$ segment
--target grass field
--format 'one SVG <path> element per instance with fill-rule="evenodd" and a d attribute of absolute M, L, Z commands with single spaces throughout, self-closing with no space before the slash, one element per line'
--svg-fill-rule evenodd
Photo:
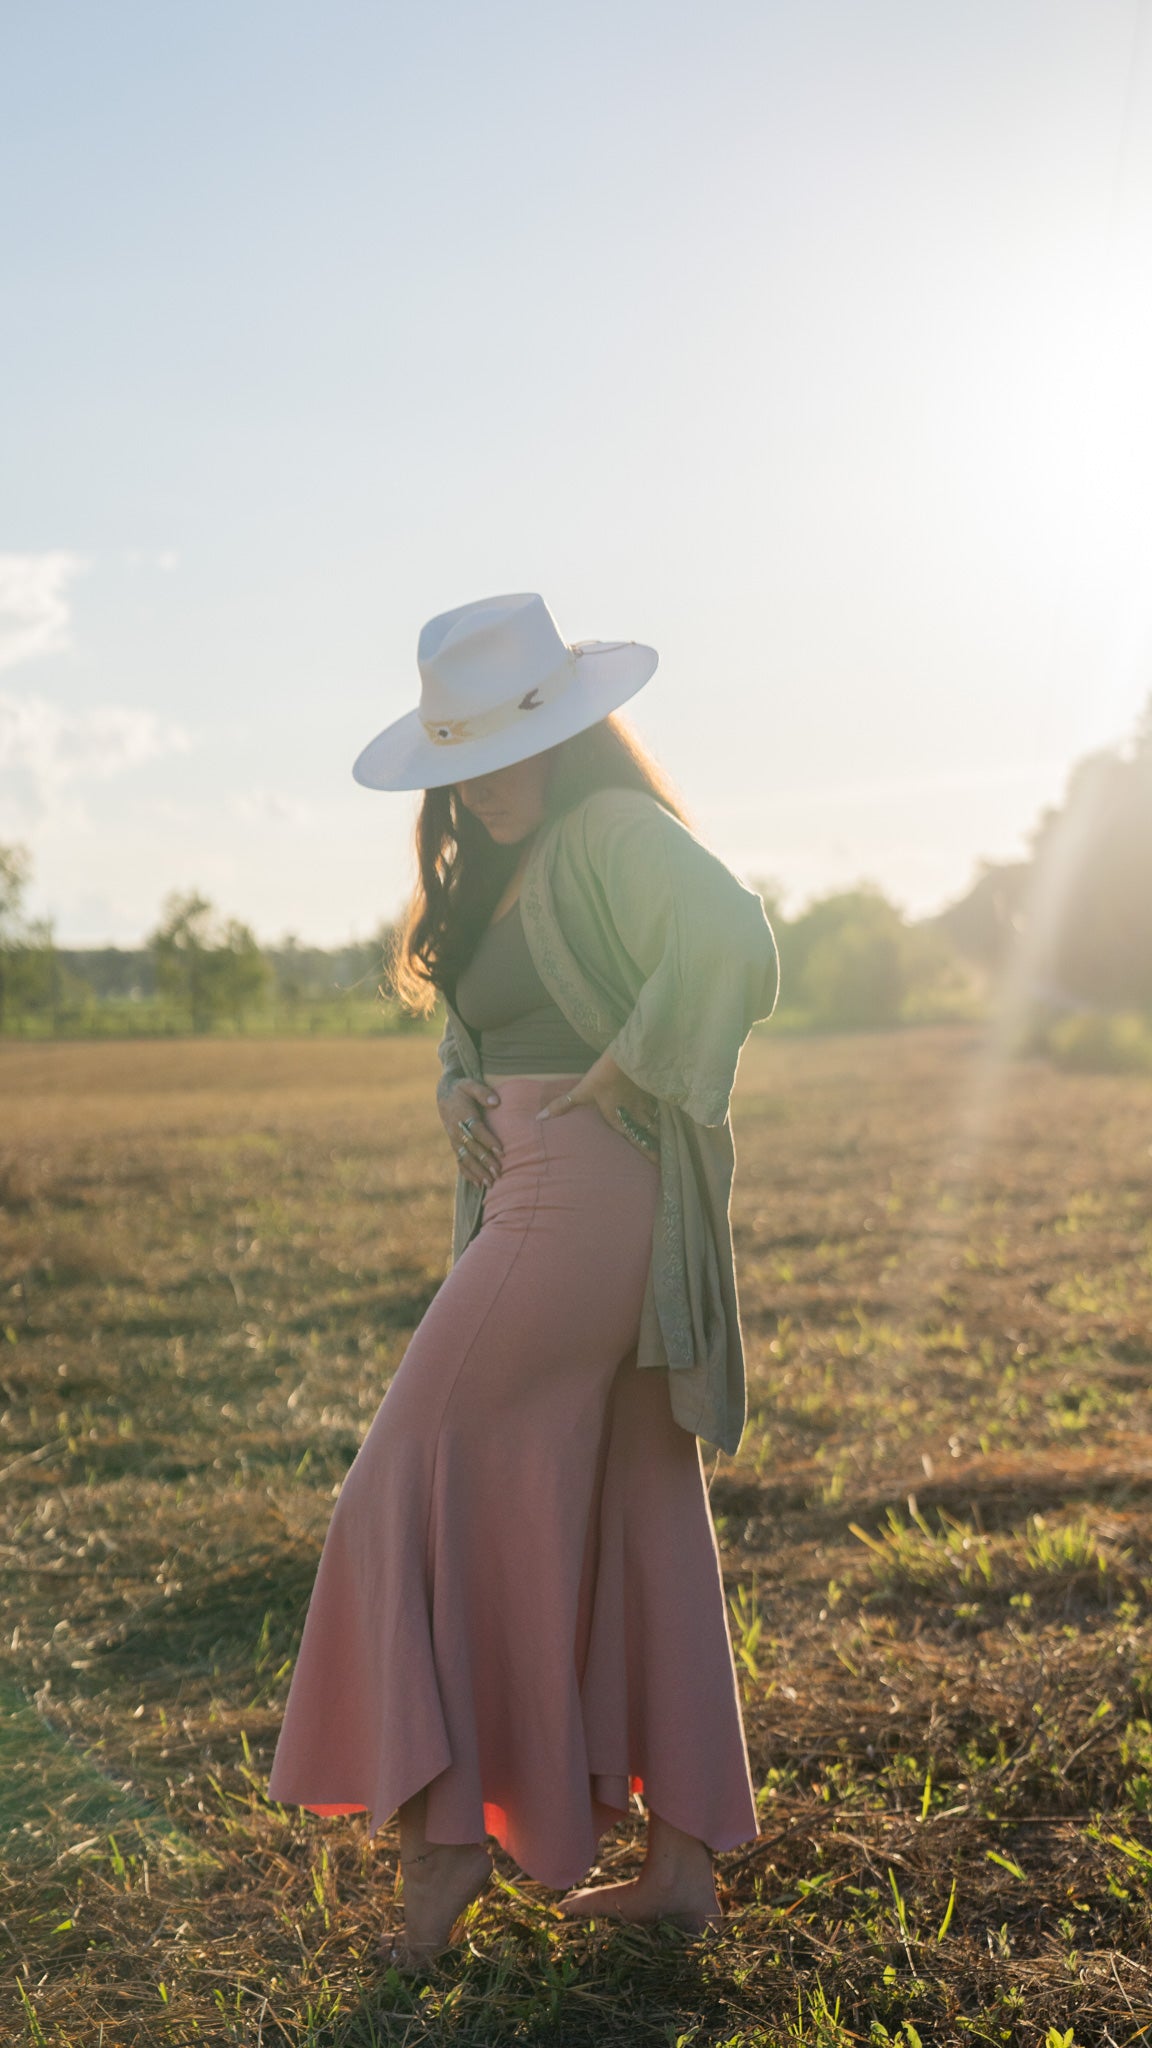
<path fill-rule="evenodd" d="M 0 1332 L 3 1702 L 0 2034 L 52 2048 L 185 2044 L 647 2044 L 1042 2043 L 1152 2042 L 1152 1083 L 1143 1078 L 1057 1074 L 1037 1063 L 993 1071 L 972 1031 L 775 1042 L 770 1028 L 746 1046 L 733 1107 L 738 1163 L 734 1218 L 753 1412 L 739 1458 L 716 1460 L 712 1487 L 763 1822 L 759 1842 L 717 1860 L 728 1925 L 723 1937 L 570 1925 L 505 1859 L 446 1969 L 416 1983 L 381 1974 L 371 1948 L 397 1911 L 395 1837 L 269 1805 L 262 1790 L 332 1496 L 447 1262 L 453 1165 L 433 1109 L 434 1052 L 428 1040 L 0 1046 Z M 604 1842 L 603 1870 L 625 1873 L 637 1855 L 638 1822 Z"/>

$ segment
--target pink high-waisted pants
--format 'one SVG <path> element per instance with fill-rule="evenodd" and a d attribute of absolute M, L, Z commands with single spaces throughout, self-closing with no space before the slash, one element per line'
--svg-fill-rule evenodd
<path fill-rule="evenodd" d="M 717 1551 L 697 1439 L 672 1419 L 665 1370 L 636 1367 L 635 1346 L 650 1254 L 660 1168 L 588 1103 L 541 1122 L 535 1112 L 581 1076 L 494 1076 L 500 1104 L 484 1113 L 503 1146 L 503 1170 L 485 1197 L 483 1223 L 430 1302 L 346 1477 L 326 1535 L 270 1778 L 270 1797 L 327 1814 L 367 1810 L 372 1834 L 412 1795 L 427 1786 L 426 1829 L 431 1842 L 475 1842 L 491 1833 L 529 1876 L 556 1888 L 576 1883 L 595 1860 L 600 1835 L 625 1814 L 633 1790 L 661 1817 L 720 1851 L 755 1837 L 757 1824 Z"/>

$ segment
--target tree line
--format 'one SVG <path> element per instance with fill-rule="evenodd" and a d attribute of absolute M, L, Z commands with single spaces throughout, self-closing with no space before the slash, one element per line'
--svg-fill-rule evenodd
<path fill-rule="evenodd" d="M 877 888 L 866 884 L 825 895 L 789 917 L 777 882 L 757 880 L 781 953 L 781 1026 L 821 1029 L 866 1028 L 976 1016 L 1006 973 L 1017 972 L 1033 1017 L 1035 1041 L 1075 1064 L 1152 1065 L 1152 699 L 1129 744 L 1090 755 L 1073 769 L 1062 802 L 1041 814 L 1024 859 L 983 865 L 972 889 L 934 918 L 912 922 Z M 245 923 L 222 915 L 200 892 L 170 895 L 143 949 L 58 949 L 49 922 L 24 915 L 30 865 L 26 848 L 0 845 L 0 1032 L 93 1034 L 136 1031 L 365 1030 L 420 1028 L 398 1004 L 387 979 L 392 928 L 383 923 L 369 940 L 330 950 L 303 947 L 291 936 L 278 946 L 262 946 Z"/>
<path fill-rule="evenodd" d="M 306 948 L 290 937 L 277 947 L 262 946 L 248 924 L 221 914 L 199 891 L 168 896 L 159 922 L 142 948 L 57 948 L 48 923 L 23 919 L 22 904 L 29 866 L 22 849 L 0 847 L 0 1031 L 25 1035 L 108 1035 L 161 1032 L 388 1030 L 421 1027 L 398 1005 L 387 972 L 393 930 L 383 924 L 370 940 L 338 949 Z M 902 1020 L 973 1014 L 980 1004 L 976 981 L 957 952 L 929 923 L 911 924 L 880 891 L 866 886 L 822 898 L 792 920 L 784 912 L 777 886 L 763 881 L 759 887 L 781 951 L 784 1023 L 821 1028 L 881 1027 Z"/>
<path fill-rule="evenodd" d="M 31 866 L 25 848 L 0 845 L 0 1034 L 93 1036 L 270 1029 L 289 1031 L 382 1031 L 406 1028 L 410 1022 L 390 993 L 386 974 L 392 930 L 385 923 L 367 940 L 328 950 L 304 946 L 291 934 L 276 946 L 261 945 L 247 923 L 222 915 L 200 891 L 174 892 L 166 897 L 158 923 L 141 948 L 61 948 L 56 945 L 51 924 L 23 914 Z"/>
<path fill-rule="evenodd" d="M 410 1025 L 388 982 L 393 929 L 383 925 L 366 941 L 324 951 L 287 938 L 280 946 L 262 946 L 250 926 L 221 914 L 199 890 L 168 896 L 158 925 L 141 948 L 56 946 L 49 924 L 22 915 L 30 864 L 20 848 L 0 848 L 0 1033 L 94 1036 L 124 1032 L 284 1030 L 396 1030 Z M 786 1020 L 830 1029 L 893 1024 L 901 1018 L 975 1014 L 979 992 L 958 953 L 928 924 L 908 924 L 894 904 L 870 887 L 828 895 L 789 921 L 776 885 L 759 885 L 780 946 Z"/>
<path fill-rule="evenodd" d="M 1041 813 L 1024 860 L 985 865 L 973 889 L 937 921 L 949 940 L 991 980 L 1014 974 L 1031 1019 L 1032 1042 L 1071 1066 L 1152 1069 L 1152 702 L 1150 698 L 1129 742 L 1088 755 L 1073 768 L 1062 801 Z"/>

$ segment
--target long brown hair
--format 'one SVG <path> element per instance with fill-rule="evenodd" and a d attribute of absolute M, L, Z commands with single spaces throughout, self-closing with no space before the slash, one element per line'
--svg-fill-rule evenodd
<path fill-rule="evenodd" d="M 391 985 L 404 1007 L 420 1017 L 433 1013 L 440 991 L 453 992 L 457 977 L 471 957 L 520 855 L 518 845 L 500 846 L 460 800 L 455 785 L 426 789 L 415 827 L 415 849 L 420 881 L 393 935 L 388 968 Z M 614 712 L 548 750 L 552 757 L 545 795 L 545 822 L 560 815 L 598 787 L 623 787 L 647 791 L 684 825 L 691 823 L 666 774 L 647 751 L 626 719 Z"/>

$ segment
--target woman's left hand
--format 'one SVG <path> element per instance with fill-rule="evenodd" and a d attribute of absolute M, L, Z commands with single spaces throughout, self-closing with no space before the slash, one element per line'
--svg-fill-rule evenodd
<path fill-rule="evenodd" d="M 571 1090 L 558 1094 L 539 1111 L 537 1119 L 561 1116 L 586 1103 L 595 1103 L 605 1121 L 646 1157 L 657 1158 L 659 1151 L 659 1099 L 640 1088 L 606 1053 L 598 1058 Z"/>

